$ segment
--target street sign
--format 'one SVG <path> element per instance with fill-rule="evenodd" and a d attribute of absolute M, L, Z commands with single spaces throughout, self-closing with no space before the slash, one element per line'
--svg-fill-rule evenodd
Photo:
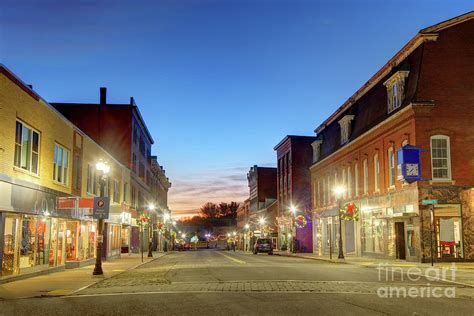
<path fill-rule="evenodd" d="M 96 219 L 108 219 L 109 217 L 109 209 L 110 201 L 109 197 L 94 197 L 93 218 Z"/>
<path fill-rule="evenodd" d="M 430 200 L 424 200 L 420 201 L 422 202 L 422 205 L 434 205 L 438 204 L 438 200 L 432 199 Z"/>

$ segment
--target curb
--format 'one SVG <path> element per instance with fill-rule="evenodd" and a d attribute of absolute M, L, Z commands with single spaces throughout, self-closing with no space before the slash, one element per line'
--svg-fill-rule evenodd
<path fill-rule="evenodd" d="M 346 261 L 338 260 L 329 260 L 321 258 L 312 257 L 304 256 L 300 256 L 288 254 L 283 254 L 277 253 L 273 255 L 275 255 L 279 256 L 286 257 L 296 258 L 309 260 L 320 261 L 328 263 L 343 264 L 351 264 L 356 265 L 354 264 Z"/>
<path fill-rule="evenodd" d="M 167 252 L 163 253 L 156 257 L 154 257 L 150 260 L 145 262 L 141 262 L 127 269 L 109 277 L 105 277 L 98 280 L 88 285 L 82 287 L 66 295 L 59 295 L 62 296 L 68 296 L 77 294 L 77 293 L 86 289 L 94 285 L 104 281 L 115 277 L 131 270 L 133 270 L 142 266 L 146 264 L 150 263 L 167 255 L 169 253 Z M 41 297 L 48 297 L 48 295 L 45 295 Z M 55 296 L 53 297 L 57 297 L 59 296 Z"/>

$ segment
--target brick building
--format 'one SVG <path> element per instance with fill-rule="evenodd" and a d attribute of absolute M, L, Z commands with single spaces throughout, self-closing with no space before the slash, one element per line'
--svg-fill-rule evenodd
<path fill-rule="evenodd" d="M 130 223 L 130 201 L 125 184 L 130 182 L 130 170 L 67 119 L 4 66 L 0 64 L 0 124 L 2 128 L 0 132 L 0 267 L 1 265 L 0 283 L 30 274 L 76 267 L 93 262 L 96 248 L 96 221 L 91 218 L 92 197 L 100 194 L 99 175 L 95 170 L 96 163 L 101 160 L 109 164 L 110 170 L 104 194 L 111 198 L 110 214 L 106 224 L 109 233 L 104 236 L 103 258 L 120 256 L 121 246 L 121 224 Z"/>
<path fill-rule="evenodd" d="M 254 237 L 264 236 L 271 236 L 274 240 L 276 246 L 277 228 L 276 222 L 277 212 L 277 187 L 276 182 L 277 172 L 277 168 L 265 167 L 259 167 L 255 164 L 249 171 L 247 175 L 249 190 L 249 201 L 248 220 Z M 253 248 L 253 239 L 249 242 Z"/>
<path fill-rule="evenodd" d="M 303 252 L 312 252 L 313 248 L 312 230 L 311 201 L 311 177 L 309 169 L 312 163 L 313 152 L 312 144 L 317 138 L 310 136 L 302 136 L 288 135 L 277 145 L 273 148 L 277 153 L 277 181 L 278 203 L 278 221 L 279 241 L 280 249 L 289 250 L 293 247 L 294 251 Z M 307 223 L 302 227 L 297 227 L 295 220 L 296 216 L 304 216 Z"/>
<path fill-rule="evenodd" d="M 433 253 L 436 261 L 474 260 L 474 208 L 473 204 L 474 188 L 474 128 L 471 123 L 474 118 L 474 11 L 421 30 L 365 84 L 315 130 L 317 139 L 313 144 L 313 164 L 311 168 L 314 226 L 314 251 L 320 255 L 327 254 L 331 248 L 337 253 L 338 227 L 338 200 L 333 189 L 337 185 L 343 185 L 346 189 L 341 203 L 354 202 L 360 212 L 360 221 L 343 221 L 343 249 L 346 254 L 404 259 L 414 261 L 427 261 L 431 258 L 430 235 L 434 240 Z M 411 183 L 397 180 L 400 175 L 397 169 L 397 150 L 406 144 L 415 145 L 428 152 L 421 154 L 421 173 L 425 180 Z M 429 207 L 421 204 L 423 199 L 436 199 L 433 230 L 431 236 Z"/>
<path fill-rule="evenodd" d="M 163 203 L 169 187 L 167 181 L 158 174 L 152 174 L 161 171 L 152 168 L 151 146 L 154 142 L 132 96 L 129 103 L 119 104 L 107 103 L 107 89 L 103 87 L 100 90 L 100 100 L 99 104 L 89 103 L 50 103 L 61 113 L 120 161 L 131 170 L 131 180 L 129 184 L 129 192 L 132 206 L 134 211 L 133 217 L 137 219 L 138 213 L 149 212 L 151 216 L 153 224 L 157 225 L 164 211 L 167 211 L 167 204 Z M 123 227 L 123 234 L 131 234 L 132 248 L 138 252 L 139 228 L 135 227 Z M 155 212 L 148 208 L 152 204 L 162 207 Z M 155 237 L 154 248 L 160 242 Z M 147 237 L 152 233 L 148 231 L 144 233 Z M 160 178 L 165 182 L 152 181 Z"/>

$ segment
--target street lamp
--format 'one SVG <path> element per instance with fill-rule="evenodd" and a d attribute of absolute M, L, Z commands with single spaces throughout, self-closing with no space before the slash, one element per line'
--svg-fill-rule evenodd
<path fill-rule="evenodd" d="M 247 230 L 251 227 L 250 226 L 249 224 L 245 224 L 244 228 L 245 226 L 245 230 L 246 228 Z"/>
<path fill-rule="evenodd" d="M 95 266 L 93 271 L 93 275 L 103 275 L 102 264 L 102 255 L 103 233 L 103 228 L 104 224 L 103 219 L 98 219 L 98 231 L 96 251 L 96 261 Z M 100 183 L 100 197 L 105 197 L 105 186 L 107 178 L 107 175 L 110 171 L 110 167 L 104 161 L 99 161 L 96 165 L 97 171 L 101 172 Z"/>
<path fill-rule="evenodd" d="M 344 259 L 343 249 L 342 230 L 342 221 L 340 211 L 341 211 L 342 201 L 343 195 L 346 189 L 342 186 L 336 186 L 334 190 L 335 193 L 337 198 L 338 204 L 339 230 L 339 250 L 338 259 Z"/>
<path fill-rule="evenodd" d="M 148 224 L 149 234 L 149 238 L 148 255 L 146 256 L 150 257 L 153 257 L 152 250 L 152 230 L 151 223 Z M 154 211 L 156 208 L 154 204 L 152 203 L 150 203 L 148 208 L 149 208 L 150 211 Z M 144 231 L 144 228 L 143 229 Z"/>

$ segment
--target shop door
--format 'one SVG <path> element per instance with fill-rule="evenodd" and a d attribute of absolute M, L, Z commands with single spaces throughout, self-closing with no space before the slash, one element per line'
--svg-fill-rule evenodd
<path fill-rule="evenodd" d="M 406 259 L 405 250 L 405 243 L 404 222 L 397 222 L 395 223 L 396 243 L 396 258 L 399 259 Z"/>

